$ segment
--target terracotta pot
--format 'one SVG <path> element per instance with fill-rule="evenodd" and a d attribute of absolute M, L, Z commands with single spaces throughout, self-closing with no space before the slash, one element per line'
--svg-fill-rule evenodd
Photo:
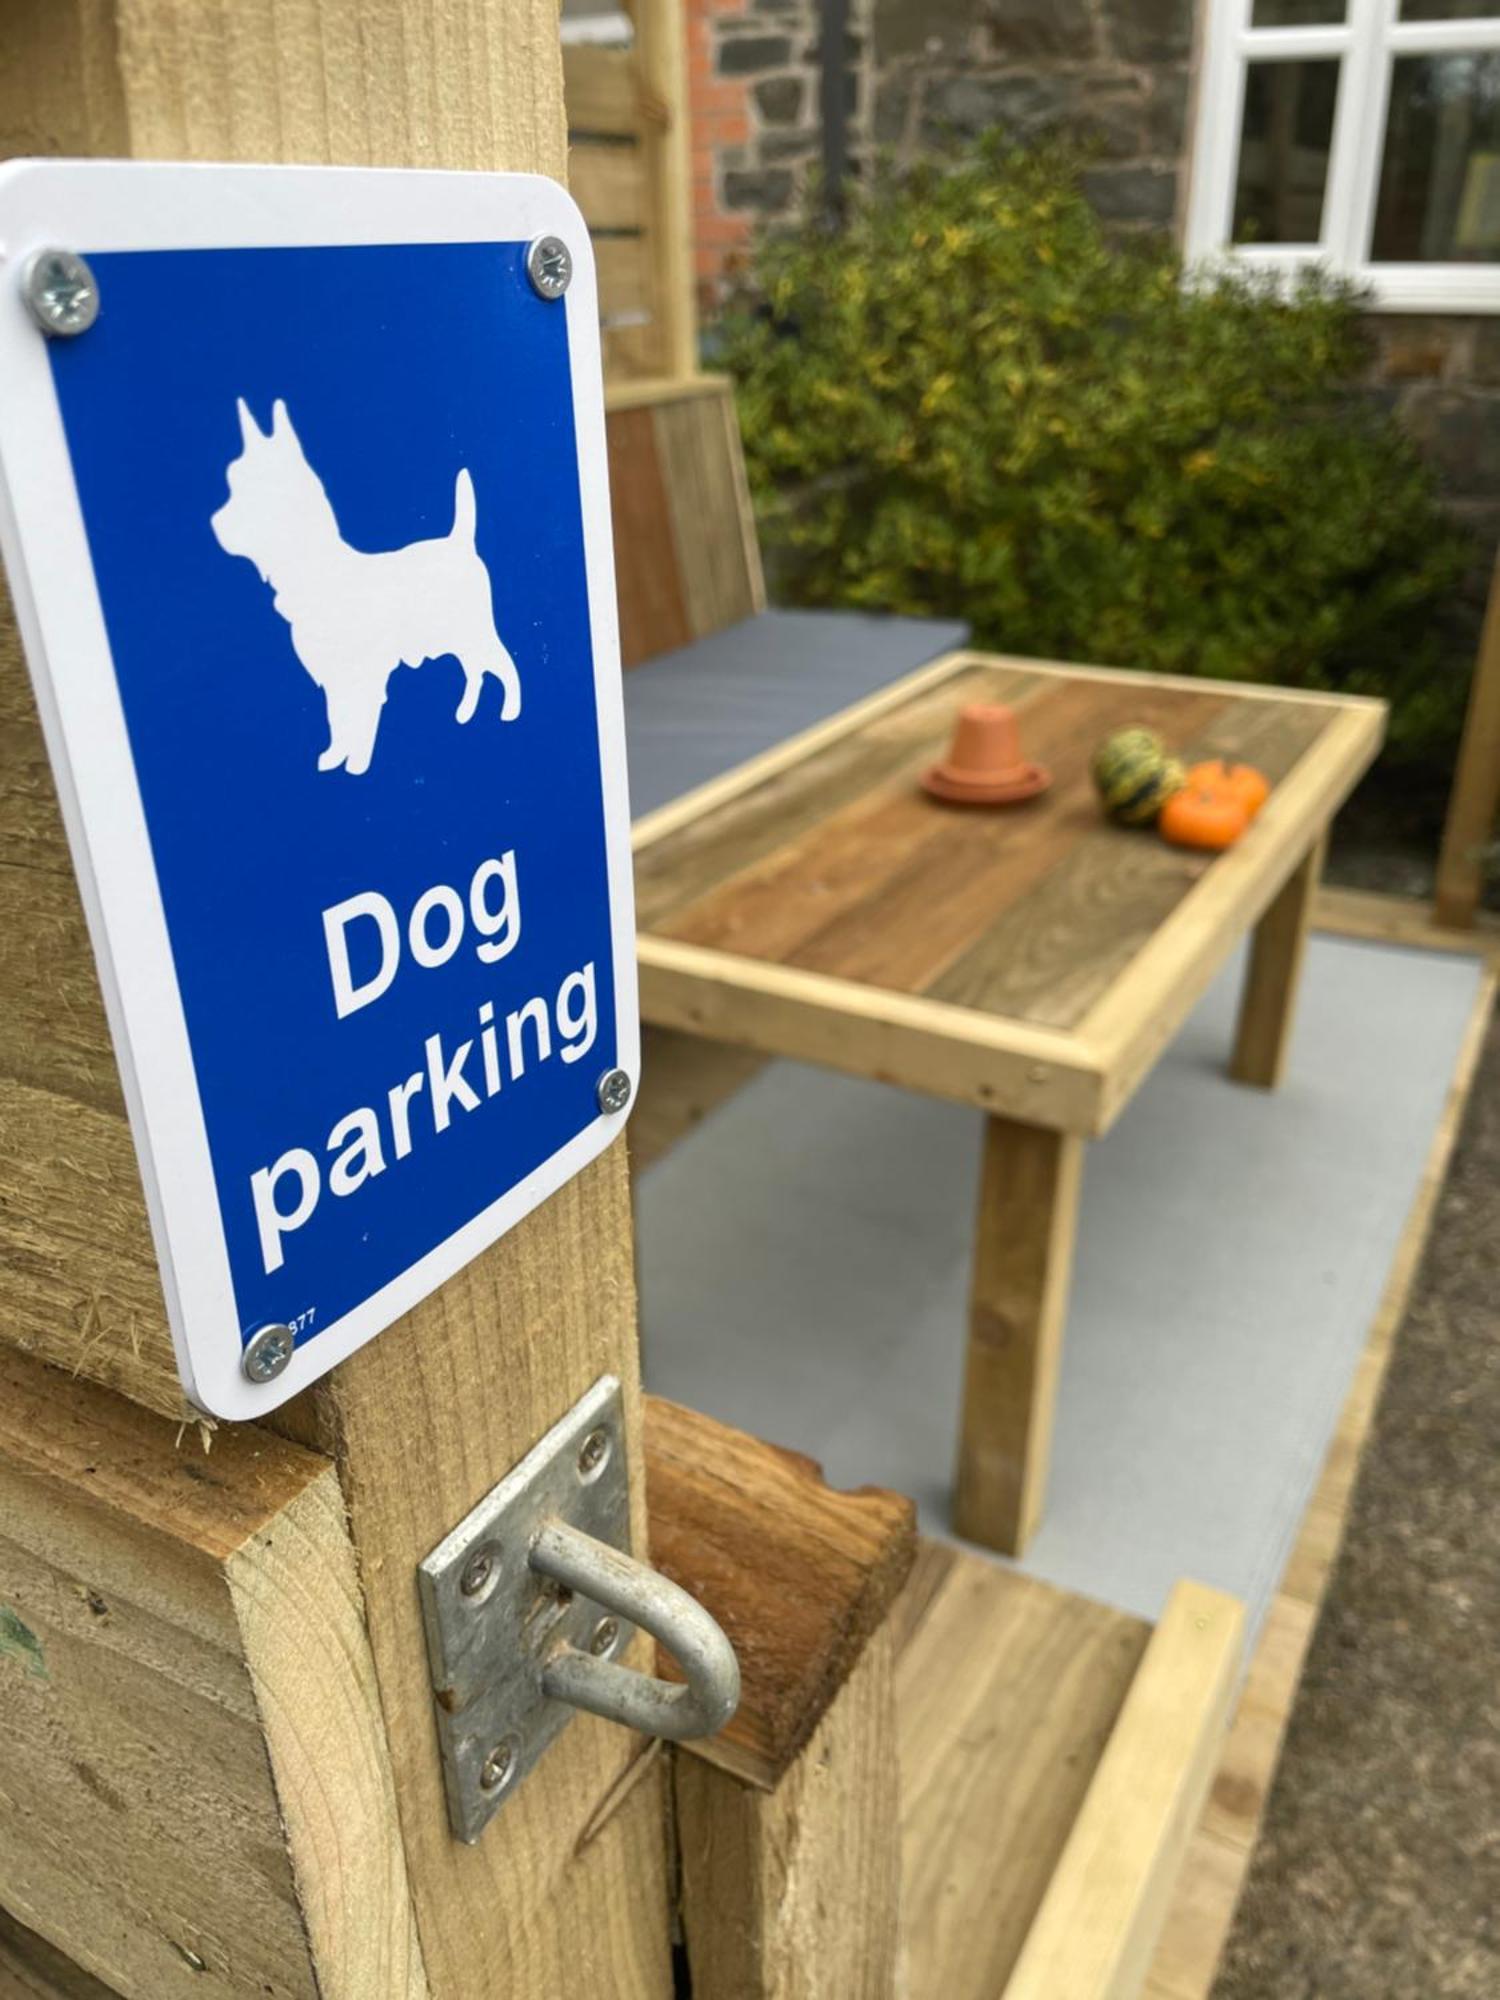
<path fill-rule="evenodd" d="M 949 802 L 980 804 L 1012 804 L 1035 797 L 1053 782 L 1050 771 L 1024 758 L 1015 710 L 1005 704 L 972 704 L 960 710 L 947 758 L 925 771 L 921 782 L 930 793 Z"/>

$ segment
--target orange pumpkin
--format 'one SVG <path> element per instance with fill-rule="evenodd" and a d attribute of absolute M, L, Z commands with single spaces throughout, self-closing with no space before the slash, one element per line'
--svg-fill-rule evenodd
<path fill-rule="evenodd" d="M 1201 792 L 1225 796 L 1238 802 L 1244 810 L 1247 822 L 1255 818 L 1268 798 L 1271 787 L 1264 774 L 1249 764 L 1214 759 L 1196 764 L 1187 771 L 1187 785 Z"/>
<path fill-rule="evenodd" d="M 1224 793 L 1206 790 L 1190 783 L 1167 801 L 1158 818 L 1158 829 L 1170 843 L 1184 847 L 1214 851 L 1228 848 L 1241 837 L 1249 823 L 1245 807 L 1237 800 Z"/>

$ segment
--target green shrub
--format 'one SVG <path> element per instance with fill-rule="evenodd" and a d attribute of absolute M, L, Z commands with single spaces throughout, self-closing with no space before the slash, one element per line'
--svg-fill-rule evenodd
<path fill-rule="evenodd" d="M 1357 294 L 1316 276 L 1286 299 L 1269 282 L 1235 274 L 1184 287 L 1177 257 L 1158 243 L 1121 245 L 1101 229 L 1066 155 L 984 149 L 958 162 L 880 175 L 837 235 L 816 223 L 760 241 L 743 297 L 722 327 L 722 361 L 735 374 L 753 490 L 783 599 L 965 617 L 985 646 L 1176 672 L 1385 694 L 1393 703 L 1392 746 L 1409 761 L 1432 761 L 1457 728 L 1468 663 L 1435 628 L 1465 559 L 1466 543 L 1438 508 L 1430 478 L 1393 422 L 1358 385 L 1364 350 Z"/>

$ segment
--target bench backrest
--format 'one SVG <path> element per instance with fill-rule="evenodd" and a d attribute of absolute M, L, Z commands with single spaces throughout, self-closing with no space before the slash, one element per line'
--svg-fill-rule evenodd
<path fill-rule="evenodd" d="M 569 184 L 593 235 L 599 284 L 606 382 L 686 377 L 694 371 L 696 344 L 686 93 L 681 0 L 630 0 L 633 36 L 619 47 L 569 42 L 563 49 L 565 100 L 569 129 Z"/>
<path fill-rule="evenodd" d="M 608 438 L 623 663 L 627 668 L 744 619 L 764 608 L 764 585 L 731 385 L 723 378 L 705 378 L 610 392 Z"/>

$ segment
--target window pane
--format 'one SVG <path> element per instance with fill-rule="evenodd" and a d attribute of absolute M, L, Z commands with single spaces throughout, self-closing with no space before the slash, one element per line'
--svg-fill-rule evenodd
<path fill-rule="evenodd" d="M 1500 0 L 1401 0 L 1399 15 L 1403 22 L 1423 22 L 1461 19 L 1500 18 Z"/>
<path fill-rule="evenodd" d="M 1257 28 L 1306 25 L 1340 25 L 1346 19 L 1346 0 L 1253 0 L 1251 26 Z"/>
<path fill-rule="evenodd" d="M 1233 240 L 1240 243 L 1315 243 L 1319 240 L 1339 72 L 1338 59 L 1253 62 L 1248 67 L 1234 210 Z"/>
<path fill-rule="evenodd" d="M 1397 57 L 1394 63 L 1372 253 L 1376 261 L 1490 262 L 1500 260 L 1500 53 Z"/>

